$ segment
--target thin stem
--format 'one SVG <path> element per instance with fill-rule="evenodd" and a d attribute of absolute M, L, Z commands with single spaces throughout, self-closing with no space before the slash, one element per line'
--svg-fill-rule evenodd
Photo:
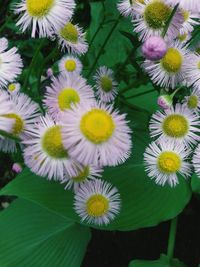
<path fill-rule="evenodd" d="M 172 11 L 167 21 L 164 29 L 162 33 L 162 37 L 164 38 L 168 30 L 170 24 L 178 8 L 179 4 L 177 4 Z"/>
<path fill-rule="evenodd" d="M 132 96 L 126 97 L 126 101 L 128 99 L 130 99 L 141 96 L 147 94 L 151 93 L 152 92 L 156 91 L 156 90 L 154 87 L 153 89 L 143 92 L 136 94 Z"/>
<path fill-rule="evenodd" d="M 171 260 L 172 259 L 174 254 L 175 242 L 177 229 L 178 217 L 177 217 L 171 220 L 171 222 L 169 235 L 168 244 L 167 255 L 169 260 Z"/>
<path fill-rule="evenodd" d="M 30 64 L 28 73 L 27 73 L 22 89 L 22 91 L 25 90 L 28 85 L 29 81 L 29 78 L 32 72 L 34 66 L 37 61 L 38 56 L 42 47 L 43 47 L 45 40 L 46 39 L 42 39 L 38 46 L 38 48 L 37 48 Z"/>
<path fill-rule="evenodd" d="M 100 50 L 92 66 L 91 67 L 90 71 L 87 76 L 87 78 L 89 78 L 93 72 L 100 57 L 104 50 L 104 49 L 113 33 L 118 24 L 121 17 L 121 14 L 115 22 L 113 26 L 107 36 L 103 44 L 102 45 Z"/>

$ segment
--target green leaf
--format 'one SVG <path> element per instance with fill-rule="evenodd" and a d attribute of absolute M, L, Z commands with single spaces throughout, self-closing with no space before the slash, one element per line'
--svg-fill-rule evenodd
<path fill-rule="evenodd" d="M 192 177 L 191 182 L 192 191 L 197 194 L 200 194 L 200 178 L 194 173 Z"/>
<path fill-rule="evenodd" d="M 6 267 L 48 267 L 61 267 L 65 266 L 70 267 L 78 267 L 80 266 L 86 250 L 87 245 L 90 239 L 90 232 L 88 228 L 75 224 L 64 217 L 56 215 L 41 207 L 28 201 L 18 199 L 11 206 L 0 214 L 0 237 L 1 235 L 0 244 L 0 258 L 1 266 Z"/>
<path fill-rule="evenodd" d="M 178 260 L 179 259 L 174 259 L 169 262 L 169 261 L 167 257 L 168 256 L 162 255 L 161 254 L 161 258 L 159 260 L 151 261 L 136 260 L 132 261 L 129 265 L 129 267 L 186 267 L 186 265 Z"/>

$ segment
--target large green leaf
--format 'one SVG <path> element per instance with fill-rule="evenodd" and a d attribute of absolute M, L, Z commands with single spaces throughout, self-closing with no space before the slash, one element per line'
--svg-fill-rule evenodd
<path fill-rule="evenodd" d="M 191 180 L 192 191 L 197 194 L 200 194 L 200 178 L 194 173 Z"/>
<path fill-rule="evenodd" d="M 18 199 L 9 208 L 0 214 L 0 262 L 2 267 L 48 267 L 61 267 L 65 266 L 70 267 L 76 267 L 80 266 L 86 250 L 86 248 L 90 238 L 90 233 L 89 228 L 81 226 L 70 221 L 65 217 L 59 216 L 39 206 L 28 201 Z"/>
<path fill-rule="evenodd" d="M 179 259 L 174 259 L 169 262 L 169 261 L 167 257 L 168 256 L 162 255 L 161 254 L 161 258 L 159 260 L 151 261 L 136 260 L 132 261 L 129 265 L 129 267 L 186 267 L 186 265 L 178 260 Z"/>

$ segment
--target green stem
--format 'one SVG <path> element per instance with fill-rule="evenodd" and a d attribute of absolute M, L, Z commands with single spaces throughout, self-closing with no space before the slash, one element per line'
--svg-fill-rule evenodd
<path fill-rule="evenodd" d="M 162 37 L 164 38 L 168 30 L 170 24 L 178 8 L 179 4 L 177 4 L 172 11 L 167 21 L 164 29 L 162 33 Z"/>
<path fill-rule="evenodd" d="M 176 235 L 177 229 L 178 217 L 177 217 L 171 220 L 171 222 L 169 235 L 168 244 L 167 255 L 169 260 L 173 259 L 175 244 Z"/>
<path fill-rule="evenodd" d="M 156 90 L 154 87 L 153 89 L 143 92 L 136 94 L 132 96 L 126 97 L 126 101 L 128 99 L 130 99 L 141 96 L 147 94 L 151 93 L 152 92 L 156 91 Z"/>
<path fill-rule="evenodd" d="M 2 130 L 0 130 L 0 135 L 11 139 L 17 142 L 20 142 L 21 141 L 19 137 L 15 136 L 12 134 L 6 132 Z"/>
<path fill-rule="evenodd" d="M 91 68 L 89 74 L 88 72 L 87 78 L 91 78 L 90 77 L 93 72 L 100 57 L 104 50 L 104 49 L 113 33 L 119 22 L 121 17 L 121 14 L 115 22 L 113 26 L 107 36 L 103 44 L 102 45 L 100 50 Z"/>
<path fill-rule="evenodd" d="M 38 56 L 42 47 L 43 47 L 45 40 L 46 39 L 42 39 L 37 48 L 30 64 L 29 69 L 24 82 L 22 89 L 23 92 L 27 87 L 29 83 L 29 78 L 32 72 L 34 66 L 37 61 Z"/>

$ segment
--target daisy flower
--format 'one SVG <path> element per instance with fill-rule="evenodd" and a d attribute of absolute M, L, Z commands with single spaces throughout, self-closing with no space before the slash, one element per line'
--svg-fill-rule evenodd
<path fill-rule="evenodd" d="M 185 72 L 187 63 L 186 62 L 186 58 L 189 52 L 188 51 L 180 42 L 176 42 L 170 45 L 169 45 L 166 53 L 162 59 L 154 62 L 147 60 L 145 61 L 143 66 L 145 70 L 149 75 L 152 81 L 156 84 L 163 87 L 170 88 L 174 89 L 176 85 L 184 80 L 185 78 L 186 73 Z"/>
<path fill-rule="evenodd" d="M 15 122 L 15 120 L 10 118 L 5 117 L 5 115 L 11 112 L 13 112 L 14 106 L 12 101 L 10 101 L 9 95 L 4 91 L 0 89 L 0 130 L 10 133 L 11 133 Z"/>
<path fill-rule="evenodd" d="M 54 76 L 52 79 L 52 84 L 46 88 L 47 90 L 45 96 L 44 103 L 46 107 L 47 107 L 50 114 L 55 120 L 60 119 L 61 116 L 64 111 L 70 109 L 72 105 L 72 104 L 76 104 L 84 102 L 93 102 L 94 100 L 94 94 L 92 88 L 88 85 L 86 84 L 86 80 L 80 76 L 75 73 L 66 73 L 65 75 L 61 75 L 56 78 Z"/>
<path fill-rule="evenodd" d="M 64 145 L 68 150 L 71 156 L 84 165 L 93 164 L 97 166 L 115 166 L 122 163 L 130 156 L 132 143 L 131 142 L 131 131 L 127 124 L 125 113 L 121 115 L 117 110 L 113 110 L 113 107 L 102 104 L 92 103 L 94 104 L 83 103 L 82 105 L 78 105 L 69 110 L 66 111 L 63 117 L 63 141 Z"/>
<path fill-rule="evenodd" d="M 97 179 L 95 178 L 100 178 L 102 175 L 103 170 L 102 168 L 91 165 L 83 166 L 79 165 L 81 166 L 77 166 L 77 170 L 78 174 L 76 176 L 70 177 L 68 176 L 63 179 L 62 184 L 65 184 L 65 189 L 70 189 L 73 187 L 74 192 L 77 192 L 81 185 L 87 181 Z"/>
<path fill-rule="evenodd" d="M 183 144 L 188 145 L 196 144 L 199 139 L 198 133 L 200 132 L 199 125 L 200 127 L 200 119 L 199 115 L 195 113 L 186 106 L 185 105 L 177 104 L 176 106 L 166 110 L 162 111 L 157 111 L 152 117 L 150 121 L 150 133 L 151 137 L 157 137 L 164 142 L 165 139 L 169 142 L 175 140 L 179 143 L 185 143 Z"/>
<path fill-rule="evenodd" d="M 200 178 L 200 144 L 199 144 L 196 149 L 194 153 L 194 154 L 192 162 L 196 173 L 199 178 Z"/>
<path fill-rule="evenodd" d="M 77 164 L 74 160 L 70 158 L 67 151 L 63 145 L 61 133 L 62 127 L 58 122 L 54 122 L 50 116 L 46 115 L 45 117 L 40 117 L 40 120 L 34 127 L 32 126 L 28 128 L 29 134 L 29 138 L 24 138 L 23 143 L 27 146 L 24 150 L 24 156 L 25 164 L 35 173 L 43 177 L 46 177 L 50 180 L 63 180 L 65 176 L 77 176 Z"/>
<path fill-rule="evenodd" d="M 96 84 L 96 86 L 95 84 L 97 90 L 96 94 L 98 99 L 103 102 L 107 103 L 112 102 L 115 98 L 117 94 L 117 90 L 116 89 L 118 85 L 118 84 L 114 79 L 114 75 L 113 71 L 105 66 L 101 66 L 97 71 L 95 76 L 94 77 Z"/>
<path fill-rule="evenodd" d="M 19 93 L 21 87 L 19 83 L 12 83 L 8 85 L 7 90 L 10 94 L 15 94 Z"/>
<path fill-rule="evenodd" d="M 179 183 L 178 178 L 178 172 L 186 179 L 191 173 L 191 164 L 186 161 L 190 153 L 190 150 L 185 148 L 183 144 L 171 141 L 169 142 L 163 141 L 158 143 L 153 141 L 146 149 L 144 155 L 144 162 L 146 171 L 148 175 L 151 179 L 155 179 L 155 183 L 163 186 L 167 183 L 172 187 L 176 186 Z"/>
<path fill-rule="evenodd" d="M 17 52 L 17 48 L 15 47 L 12 48 L 8 50 L 8 42 L 6 38 L 0 38 L 0 83 L 0 87 L 4 87 L 7 86 L 8 82 L 12 82 L 13 81 L 21 74 L 23 65 L 22 62 L 22 60 L 20 56 Z"/>
<path fill-rule="evenodd" d="M 144 0 L 121 0 L 117 5 L 119 11 L 122 15 L 126 17 L 130 16 L 133 17 L 135 16 L 134 7 L 137 2 L 142 3 L 144 3 Z"/>
<path fill-rule="evenodd" d="M 83 183 L 78 191 L 75 195 L 74 204 L 74 208 L 76 212 L 81 218 L 82 221 L 86 221 L 88 223 L 96 224 L 98 225 L 109 224 L 119 213 L 121 205 L 120 196 L 117 189 L 110 184 L 104 181 L 97 179 L 96 180 Z"/>
<path fill-rule="evenodd" d="M 180 30 L 180 34 L 183 35 L 193 31 L 195 25 L 199 25 L 199 21 L 200 15 L 197 13 L 192 12 L 182 9 L 181 12 L 183 16 L 184 20 L 184 21 Z"/>
<path fill-rule="evenodd" d="M 194 111 L 200 112 L 200 93 L 199 89 L 195 88 L 194 90 L 193 88 L 190 95 L 185 97 L 184 102 L 187 106 L 190 109 Z"/>
<path fill-rule="evenodd" d="M 11 110 L 6 114 L 3 116 L 6 118 L 14 119 L 14 124 L 12 128 L 11 132 L 14 136 L 19 138 L 22 139 L 27 136 L 27 128 L 32 126 L 37 120 L 40 114 L 39 110 L 39 106 L 35 103 L 26 95 L 22 93 L 21 94 L 13 95 L 10 96 L 10 99 L 13 103 L 13 109 Z M 0 138 L 0 151 L 9 152 L 16 152 L 17 150 L 15 141 L 10 139 L 11 138 Z"/>
<path fill-rule="evenodd" d="M 164 0 L 144 0 L 144 3 L 141 3 L 137 2 L 134 8 L 135 10 L 136 15 L 134 19 L 132 21 L 134 25 L 134 31 L 138 33 L 139 33 L 139 39 L 143 41 L 147 39 L 151 36 L 161 35 L 169 18 L 171 14 L 173 9 L 168 5 L 166 4 Z M 183 17 L 180 11 L 178 10 L 177 10 L 170 23 L 168 30 L 166 34 L 166 38 L 171 40 L 175 38 L 178 34 L 181 26 L 183 22 Z"/>
<path fill-rule="evenodd" d="M 74 53 L 80 55 L 82 55 L 86 53 L 88 49 L 88 43 L 87 43 L 85 38 L 85 34 L 82 29 L 76 25 L 72 24 L 71 22 L 67 22 L 64 26 L 57 31 L 57 33 L 59 41 L 59 45 L 61 46 L 62 50 L 67 50 L 69 54 L 70 53 Z"/>
<path fill-rule="evenodd" d="M 186 80 L 189 86 L 193 85 L 195 87 L 200 88 L 200 55 L 196 53 L 189 53 L 186 59 L 186 63 L 185 74 Z"/>
<path fill-rule="evenodd" d="M 60 61 L 58 65 L 59 69 L 60 72 L 67 73 L 73 73 L 80 74 L 82 70 L 82 64 L 80 60 L 76 57 L 72 55 L 66 55 L 68 56 L 64 56 Z"/>
<path fill-rule="evenodd" d="M 26 31 L 30 26 L 32 29 L 32 33 L 31 35 L 34 39 L 37 33 L 41 37 L 47 37 L 52 36 L 52 32 L 55 32 L 59 28 L 64 26 L 66 22 L 70 20 L 73 14 L 74 8 L 75 8 L 75 4 L 74 0 L 40 0 L 42 1 L 36 0 L 21 0 L 20 3 L 16 4 L 14 11 L 16 14 L 20 14 L 19 20 L 16 25 L 21 27 L 22 32 Z"/>
<path fill-rule="evenodd" d="M 173 6 L 177 5 L 178 3 L 179 5 L 179 7 L 189 11 L 195 12 L 199 12 L 200 10 L 200 4 L 199 0 L 165 0 L 167 4 L 169 4 Z"/>

